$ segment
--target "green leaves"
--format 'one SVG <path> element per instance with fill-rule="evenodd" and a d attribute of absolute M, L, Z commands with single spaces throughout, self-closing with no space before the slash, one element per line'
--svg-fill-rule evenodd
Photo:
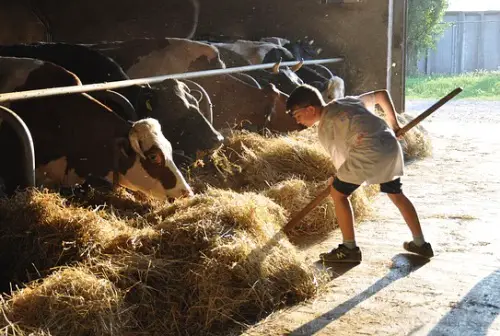
<path fill-rule="evenodd" d="M 418 59 L 430 48 L 434 48 L 438 39 L 444 32 L 449 24 L 441 22 L 448 5 L 448 0 L 408 0 L 407 35 L 407 72 L 414 73 L 416 69 Z"/>

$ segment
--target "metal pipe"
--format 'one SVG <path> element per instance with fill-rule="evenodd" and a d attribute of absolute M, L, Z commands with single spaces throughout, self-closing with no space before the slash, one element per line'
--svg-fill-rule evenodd
<path fill-rule="evenodd" d="M 16 113 L 9 109 L 3 106 L 0 106 L 0 118 L 2 119 L 13 128 L 15 132 L 18 136 L 21 141 L 23 147 L 24 155 L 24 163 L 23 167 L 25 180 L 24 184 L 20 184 L 20 188 L 35 187 L 35 157 L 34 146 L 30 131 L 27 126 L 24 122 Z"/>
<path fill-rule="evenodd" d="M 157 76 L 103 83 L 61 87 L 22 91 L 0 94 L 0 103 L 18 100 L 30 99 L 58 95 L 62 95 L 74 93 L 79 93 L 120 88 L 135 85 L 153 84 L 161 82 L 168 79 L 187 79 L 201 77 L 207 77 L 217 75 L 271 68 L 280 62 L 275 64 L 269 63 L 237 67 L 190 72 Z M 293 61 L 281 62 L 280 66 L 291 66 L 296 65 L 302 61 L 304 65 L 311 64 L 321 64 L 342 62 L 344 58 L 332 58 L 328 59 L 298 61 Z"/>

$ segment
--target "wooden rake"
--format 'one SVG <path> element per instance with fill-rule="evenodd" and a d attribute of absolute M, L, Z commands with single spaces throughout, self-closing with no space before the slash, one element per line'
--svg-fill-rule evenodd
<path fill-rule="evenodd" d="M 406 125 L 399 130 L 396 134 L 397 137 L 402 136 L 442 106 L 461 92 L 462 92 L 462 88 L 458 87 L 449 93 L 434 104 Z M 288 231 L 294 228 L 304 217 L 324 200 L 330 193 L 332 186 L 330 185 L 320 193 L 308 204 L 298 213 L 283 227 L 283 231 Z"/>

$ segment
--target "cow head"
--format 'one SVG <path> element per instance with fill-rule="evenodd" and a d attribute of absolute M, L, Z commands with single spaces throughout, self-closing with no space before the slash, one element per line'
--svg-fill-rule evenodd
<path fill-rule="evenodd" d="M 332 76 L 332 78 L 328 80 L 327 84 L 327 88 L 322 93 L 324 99 L 327 103 L 335 99 L 342 98 L 345 96 L 345 85 L 343 79 L 337 76 Z"/>
<path fill-rule="evenodd" d="M 299 40 L 293 42 L 283 43 L 283 47 L 290 51 L 295 59 L 313 59 L 319 56 L 322 51 L 321 47 L 314 46 L 314 40 L 305 41 Z"/>
<path fill-rule="evenodd" d="M 286 113 L 286 102 L 289 96 L 279 90 L 272 84 L 268 84 L 262 88 L 265 95 L 270 102 L 270 108 L 268 117 L 266 125 L 266 128 L 273 132 L 289 132 L 294 131 L 301 130 L 305 129 L 305 127 L 297 123 L 294 118 Z"/>
<path fill-rule="evenodd" d="M 274 84 L 279 90 L 286 93 L 290 93 L 297 87 L 305 83 L 303 81 L 296 73 L 302 66 L 302 62 L 292 67 L 279 68 L 281 61 L 277 61 L 279 62 L 273 67 L 271 71 L 263 70 L 258 70 L 250 72 L 260 83 L 266 85 L 270 83 Z"/>
<path fill-rule="evenodd" d="M 333 75 L 331 71 L 324 66 L 319 64 L 314 64 L 316 65 L 311 65 L 302 67 L 298 73 L 301 78 L 304 82 L 313 86 L 317 88 L 321 93 L 326 103 L 334 99 L 340 98 L 344 96 L 345 94 L 344 82 L 343 79 L 337 76 Z"/>
<path fill-rule="evenodd" d="M 129 169 L 123 172 L 117 167 L 120 172 L 119 180 L 119 184 L 129 189 L 149 194 L 159 199 L 176 198 L 194 195 L 192 190 L 173 161 L 172 152 L 172 146 L 162 133 L 161 125 L 156 119 L 148 118 L 133 122 L 127 140 L 122 139 L 117 155 L 121 155 L 123 159 L 134 160 Z"/>
<path fill-rule="evenodd" d="M 166 80 L 158 84 L 151 85 L 151 92 L 145 104 L 149 110 L 147 115 L 158 120 L 162 127 L 163 132 L 170 141 L 175 150 L 183 151 L 185 155 L 194 156 L 197 151 L 202 151 L 211 149 L 221 144 L 223 140 L 222 135 L 214 129 L 212 125 L 200 111 L 197 99 L 190 94 L 188 86 L 184 83 L 177 80 Z"/>

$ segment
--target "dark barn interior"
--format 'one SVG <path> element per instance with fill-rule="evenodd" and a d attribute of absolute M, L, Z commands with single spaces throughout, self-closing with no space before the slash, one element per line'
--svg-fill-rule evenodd
<path fill-rule="evenodd" d="M 197 3 L 181 0 L 149 0 L 145 1 L 115 0 L 62 1 L 58 0 L 16 1 L 3 0 L 0 6 L 0 40 L 1 44 L 41 41 L 55 41 L 79 43 L 120 40 L 142 37 L 187 37 L 197 40 L 232 40 L 239 39 L 258 40 L 263 37 L 281 37 L 291 40 L 314 40 L 314 45 L 323 50 L 317 58 L 345 57 L 344 63 L 326 65 L 344 79 L 346 84 L 346 94 L 354 94 L 382 88 L 390 90 L 398 111 L 404 110 L 404 58 L 406 1 L 380 0 L 319 0 L 315 1 L 301 0 L 288 1 L 280 0 L 269 1 L 259 0 L 235 1 L 211 0 L 201 0 Z"/>

